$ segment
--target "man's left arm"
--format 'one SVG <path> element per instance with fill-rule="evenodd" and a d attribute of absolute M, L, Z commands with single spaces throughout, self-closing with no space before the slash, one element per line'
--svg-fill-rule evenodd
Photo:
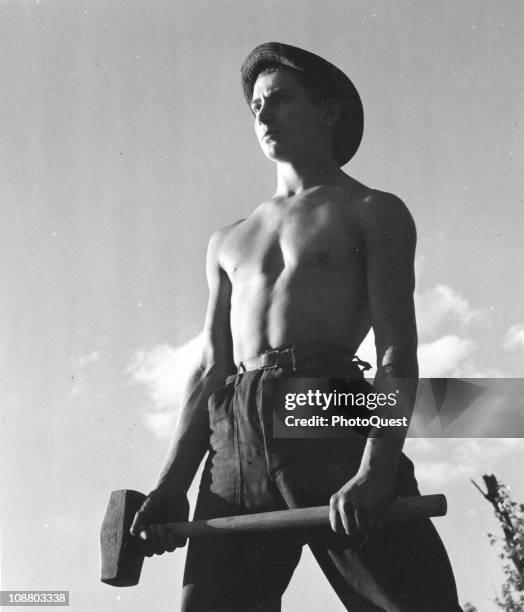
<path fill-rule="evenodd" d="M 418 379 L 417 348 L 417 336 L 413 298 L 414 286 L 414 260 L 416 233 L 413 219 L 402 201 L 393 195 L 375 192 L 366 199 L 361 218 L 365 249 L 368 299 L 371 321 L 374 332 L 377 356 L 377 372 L 374 384 L 376 393 L 394 394 L 397 399 L 395 405 L 388 405 L 373 413 L 384 418 L 405 419 L 404 423 L 408 423 L 412 413 Z M 382 525 L 382 511 L 394 492 L 397 469 L 403 446 L 407 427 L 373 428 L 367 440 L 358 472 L 331 499 L 331 525 L 336 532 L 361 533 L 378 528 Z"/>

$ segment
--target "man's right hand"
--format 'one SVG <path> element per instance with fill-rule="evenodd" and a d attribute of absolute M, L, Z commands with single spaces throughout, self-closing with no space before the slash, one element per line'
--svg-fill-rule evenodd
<path fill-rule="evenodd" d="M 149 557 L 155 554 L 162 554 L 167 551 L 172 553 L 176 548 L 185 546 L 186 538 L 178 538 L 168 531 L 162 523 L 188 521 L 189 505 L 185 492 L 170 489 L 164 486 L 155 489 L 149 494 L 135 515 L 130 531 L 132 535 L 142 540 L 145 555 Z"/>

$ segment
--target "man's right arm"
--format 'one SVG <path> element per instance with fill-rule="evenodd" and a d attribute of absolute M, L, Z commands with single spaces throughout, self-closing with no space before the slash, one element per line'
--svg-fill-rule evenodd
<path fill-rule="evenodd" d="M 227 228 L 215 233 L 210 240 L 207 254 L 206 271 L 209 289 L 209 299 L 203 331 L 203 346 L 201 360 L 189 379 L 184 396 L 181 411 L 164 467 L 160 474 L 158 483 L 137 513 L 131 529 L 132 534 L 144 540 L 148 554 L 159 554 L 185 544 L 180 540 L 176 540 L 161 527 L 154 527 L 150 525 L 171 521 L 187 520 L 188 513 L 187 492 L 202 459 L 207 451 L 209 438 L 208 400 L 213 391 L 224 384 L 225 377 L 234 371 L 234 367 L 230 321 L 231 284 L 227 275 L 219 264 L 219 254 L 222 242 L 227 232 Z"/>

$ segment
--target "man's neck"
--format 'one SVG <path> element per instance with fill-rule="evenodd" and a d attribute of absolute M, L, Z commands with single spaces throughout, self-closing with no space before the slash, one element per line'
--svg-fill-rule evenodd
<path fill-rule="evenodd" d="M 300 194 L 303 191 L 317 186 L 337 184 L 345 175 L 330 155 L 330 157 L 314 159 L 311 158 L 294 162 L 277 162 L 277 186 L 275 197 L 289 197 Z"/>

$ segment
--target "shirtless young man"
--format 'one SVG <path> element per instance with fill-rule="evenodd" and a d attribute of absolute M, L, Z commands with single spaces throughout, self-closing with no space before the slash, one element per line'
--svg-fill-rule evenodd
<path fill-rule="evenodd" d="M 347 77 L 322 58 L 287 45 L 269 43 L 255 48 L 242 67 L 242 85 L 254 116 L 255 132 L 265 156 L 277 165 L 276 195 L 256 208 L 248 218 L 216 232 L 210 240 L 207 259 L 209 300 L 204 327 L 203 356 L 189 383 L 183 409 L 165 466 L 157 484 L 136 516 L 131 532 L 144 540 L 151 555 L 184 545 L 153 523 L 188 519 L 187 492 L 204 454 L 208 454 L 195 515 L 200 518 L 329 503 L 332 531 L 363 536 L 360 547 L 365 563 L 404 612 L 459 612 L 453 575 L 442 545 L 430 522 L 422 521 L 381 529 L 381 509 L 395 495 L 418 494 L 412 464 L 402 453 L 403 440 L 376 432 L 343 440 L 275 440 L 271 435 L 271 389 L 278 376 L 340 376 L 358 380 L 362 375 L 353 356 L 371 327 L 375 333 L 378 368 L 374 384 L 387 392 L 400 386 L 409 411 L 417 381 L 417 339 L 413 301 L 415 229 L 410 213 L 398 197 L 366 187 L 339 169 L 355 152 L 361 140 L 363 119 L 359 96 Z M 190 543 L 184 581 L 184 611 L 280 610 L 280 599 L 298 562 L 303 542 L 293 537 L 263 535 L 194 540 Z M 354 592 L 344 562 L 347 552 L 343 544 L 311 539 L 309 543 L 321 567 L 348 610 L 379 610 Z"/>

